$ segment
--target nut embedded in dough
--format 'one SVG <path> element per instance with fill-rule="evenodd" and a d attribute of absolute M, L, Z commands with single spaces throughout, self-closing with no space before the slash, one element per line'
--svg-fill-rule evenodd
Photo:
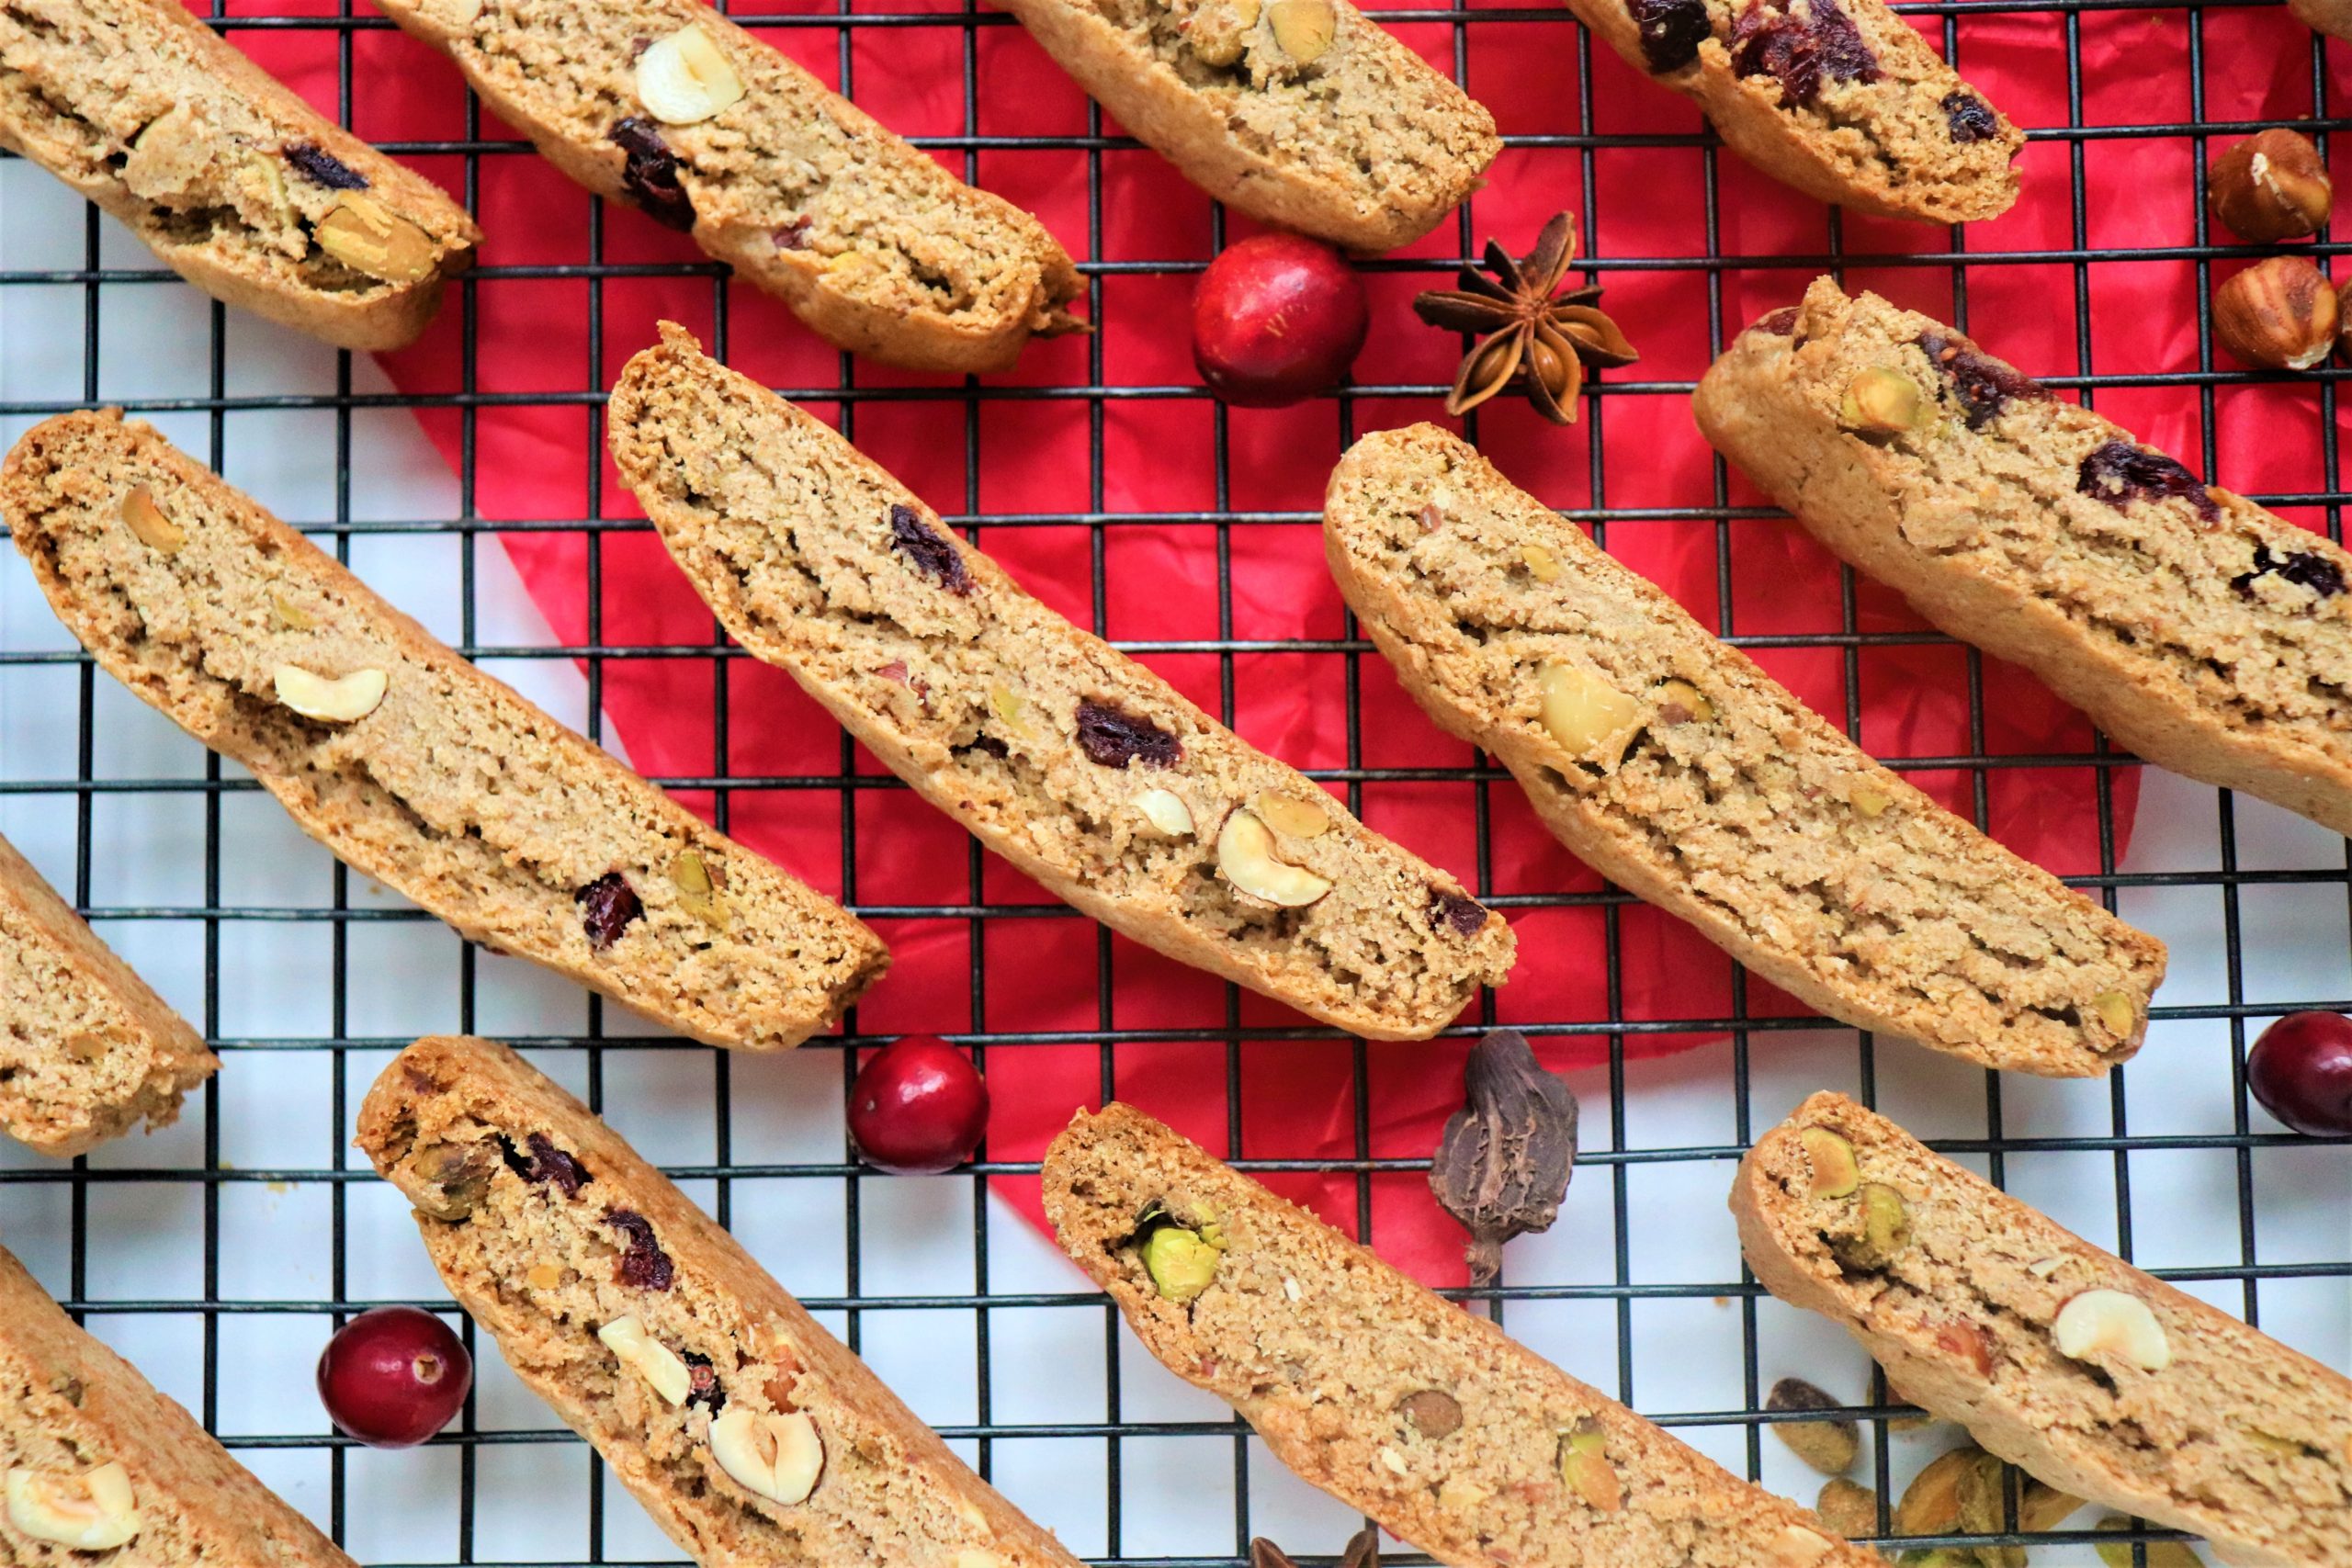
<path fill-rule="evenodd" d="M 723 51 L 698 25 L 689 25 L 648 46 L 636 63 L 635 83 L 638 98 L 654 118 L 670 125 L 689 125 L 709 119 L 745 96 L 745 85 Z"/>
<path fill-rule="evenodd" d="M 1275 856 L 1272 834 L 1261 818 L 1247 809 L 1235 809 L 1227 818 L 1217 841 L 1217 863 L 1226 876 L 1239 891 L 1285 908 L 1310 906 L 1331 891 L 1333 881 L 1306 869 L 1281 861 Z"/>
<path fill-rule="evenodd" d="M 804 1413 L 762 1414 L 733 1404 L 711 1424 L 709 1438 L 712 1453 L 726 1474 L 758 1495 L 788 1506 L 804 1501 L 814 1490 L 823 1465 L 824 1450 L 813 1420 Z"/>
<path fill-rule="evenodd" d="M 277 665 L 272 675 L 277 703 L 304 716 L 331 722 L 354 722 L 368 716 L 379 705 L 388 690 L 389 677 L 381 669 L 365 668 L 337 679 L 325 678 L 295 664 Z"/>
<path fill-rule="evenodd" d="M 2162 1371 L 2172 1363 L 2168 1339 L 2151 1308 L 2136 1295 L 2109 1288 L 2078 1293 L 2062 1307 L 2052 1327 L 2059 1351 L 2071 1359 L 2112 1358 L 2149 1371 Z"/>
<path fill-rule="evenodd" d="M 129 1474 L 120 1461 L 110 1461 L 78 1476 L 47 1473 L 22 1467 L 10 1468 L 5 1479 L 6 1510 L 12 1526 L 28 1538 L 84 1551 L 105 1551 L 126 1544 L 140 1533 L 141 1522 Z"/>

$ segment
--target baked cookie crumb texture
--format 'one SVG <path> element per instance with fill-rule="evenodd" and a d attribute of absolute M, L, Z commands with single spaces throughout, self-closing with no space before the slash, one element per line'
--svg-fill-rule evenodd
<path fill-rule="evenodd" d="M 1510 968 L 1510 928 L 1447 875 L 1367 829 L 1315 783 L 1250 747 L 1148 671 L 1041 604 L 831 428 L 704 355 L 688 333 L 665 326 L 663 343 L 633 357 L 612 395 L 609 423 L 616 465 L 691 580 L 740 644 L 788 671 L 889 767 L 985 843 L 1075 907 L 1173 957 L 1227 976 L 1352 1032 L 1388 1039 L 1431 1035 Z"/>
<path fill-rule="evenodd" d="M 1465 442 L 1426 423 L 1363 437 L 1334 470 L 1324 515 L 1328 558 L 1350 606 L 1406 686 L 1440 726 L 1502 760 L 1556 837 L 1611 879 L 1684 919 L 1766 978 L 1833 1016 L 1996 1067 L 2057 1076 L 2099 1075 L 2138 1050 L 2165 958 L 2163 945 L 1987 838 L 1868 756 L 1741 654 L 1713 638 L 1667 594 L 1617 563 L 1554 510 L 1510 484 Z"/>
<path fill-rule="evenodd" d="M 1739 1170 L 1731 1201 L 1749 1266 L 1775 1294 L 1845 1325 L 1909 1399 L 1967 1427 L 1980 1444 L 2062 1491 L 2209 1539 L 2225 1562 L 2275 1568 L 2339 1568 L 2352 1562 L 2352 1382 L 2085 1241 L 1842 1095 L 1817 1093 L 1755 1145 Z"/>
<path fill-rule="evenodd" d="M 1115 1104 L 1077 1118 L 1048 1150 L 1044 1168 L 1046 1210 L 1067 1253 L 1113 1297 L 1145 1346 L 1177 1374 L 1233 1404 L 1295 1472 L 1441 1561 L 1459 1568 L 1572 1568 L 1599 1563 L 1678 1568 L 1884 1568 L 1876 1555 L 1825 1534 L 1811 1512 L 1741 1481 L 1646 1420 L 1577 1381 L 1137 1111 Z"/>
<path fill-rule="evenodd" d="M 26 434 L 0 470 L 0 508 L 54 609 L 110 672 L 205 743 L 250 769 L 307 830 L 350 863 L 436 913 L 472 941 L 543 964 L 707 1043 L 763 1049 L 790 1045 L 837 1017 L 888 965 L 879 939 L 833 903 L 708 827 L 598 749 L 449 651 L 311 544 L 141 423 L 108 411 L 59 416 Z"/>
<path fill-rule="evenodd" d="M 1760 169 L 1808 194 L 1865 212 L 1945 224 L 1995 218 L 2013 205 L 2020 186 L 2013 163 L 2025 135 L 1928 46 L 1916 30 L 1879 0 L 1566 0 L 1572 11 L 1629 63 L 1699 103 L 1728 144 Z"/>
<path fill-rule="evenodd" d="M 2245 790 L 2352 834 L 2352 552 L 2215 486 L 2092 412 L 2061 399 L 1943 324 L 1866 293 L 1849 299 L 1826 277 L 1813 284 L 1802 307 L 1771 313 L 1742 333 L 1702 378 L 1693 406 L 1706 435 L 1841 558 L 1897 590 L 1940 628 L 2028 668 L 2140 756 L 2205 782 Z"/>
<path fill-rule="evenodd" d="M 171 0 L 15 0 L 0 11 L 0 144 L 41 164 L 130 227 L 162 260 L 198 287 L 228 302 L 352 349 L 390 349 L 413 342 L 433 317 L 445 276 L 469 265 L 480 233 L 465 211 L 435 185 L 334 126 Z"/>
<path fill-rule="evenodd" d="M 501 1043 L 444 1036 L 419 1041 L 387 1067 L 363 1102 L 357 1141 L 378 1169 L 408 1197 L 433 1261 L 458 1303 L 497 1338 L 506 1363 L 601 1454 L 661 1527 L 700 1562 L 716 1565 L 807 1563 L 881 1568 L 1079 1568 L 1074 1558 L 981 1481 L 720 1228 L 593 1113 Z"/>
<path fill-rule="evenodd" d="M 25 1568 L 68 1568 L 102 1562 L 112 1568 L 192 1568 L 198 1564 L 242 1568 L 356 1568 L 307 1519 L 242 1467 L 178 1404 L 156 1391 L 137 1371 L 73 1322 L 10 1254 L 0 1249 L 0 1562 Z"/>
<path fill-rule="evenodd" d="M 387 0 L 382 7 L 402 28 L 450 54 L 479 95 L 571 177 L 606 198 L 638 206 L 785 300 L 808 325 L 841 348 L 913 369 L 984 373 L 1009 368 L 1030 336 L 1083 329 L 1064 307 L 1084 290 L 1072 261 L 1034 217 L 998 197 L 968 186 L 768 44 L 695 0 Z"/>

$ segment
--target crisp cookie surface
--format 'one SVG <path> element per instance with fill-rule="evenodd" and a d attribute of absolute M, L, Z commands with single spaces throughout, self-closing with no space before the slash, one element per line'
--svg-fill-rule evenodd
<path fill-rule="evenodd" d="M 1045 1205 L 1066 1252 L 1112 1296 L 1146 1348 L 1178 1375 L 1231 1403 L 1294 1472 L 1442 1562 L 1470 1568 L 1873 1568 L 1877 1555 L 1826 1536 L 1811 1512 L 1741 1481 L 1641 1416 L 1574 1379 L 1135 1109 L 1118 1103 L 1077 1117 L 1050 1147 L 1044 1164 Z M 1134 1237 L 1153 1204 L 1178 1224 L 1219 1226 L 1224 1246 L 1207 1287 L 1187 1303 L 1162 1297 L 1139 1257 Z M 1563 1436 L 1595 1422 L 1619 1496 L 1610 1508 L 1562 1480 Z M 1399 1409 L 1409 1398 L 1433 1393 L 1455 1405 L 1459 1423 L 1435 1437 Z"/>
<path fill-rule="evenodd" d="M 1989 1066 L 2068 1077 L 2101 1074 L 2139 1048 L 2164 946 L 1994 842 L 1869 757 L 1737 651 L 1719 643 L 1661 591 L 1615 562 L 1556 512 L 1511 486 L 1469 446 L 1432 425 L 1367 435 L 1340 463 L 1326 501 L 1326 552 L 1349 604 L 1408 689 L 1442 727 L 1502 759 L 1559 840 L 1609 877 L 1686 919 L 1765 977 L 1846 1022 L 1900 1034 Z M 1613 764 L 1574 757 L 1544 720 L 1545 679 L 1562 666 L 1627 699 L 1641 729 Z"/>
<path fill-rule="evenodd" d="M 2352 827 L 2352 552 L 2199 479 L 2096 413 L 2058 399 L 1941 323 L 1866 293 L 1850 299 L 1826 278 L 1814 283 L 1801 309 L 1743 333 L 1702 380 L 1694 408 L 1708 437 L 1840 557 L 1899 591 L 1939 627 L 2028 668 L 2141 756 L 2202 781 L 2249 791 L 2346 833 Z M 1917 426 L 1867 439 L 1843 427 L 1842 402 L 1861 377 L 1919 409 Z"/>
<path fill-rule="evenodd" d="M 171 0 L 17 0 L 0 12 L 0 144 L 35 160 L 117 218 L 185 278 L 225 301 L 352 349 L 391 349 L 413 342 L 435 315 L 444 276 L 469 265 L 481 234 L 464 210 L 432 183 L 334 125 Z M 406 228 L 401 266 L 385 275 L 359 271 L 322 243 L 322 225 L 349 221 L 330 216 L 356 197 Z"/>
<path fill-rule="evenodd" d="M 1471 901 L 1453 879 L 1363 827 L 1313 782 L 1247 745 L 1148 671 L 1046 608 L 830 428 L 701 353 L 688 333 L 665 325 L 663 344 L 632 358 L 611 399 L 610 434 L 618 469 L 698 590 L 741 644 L 791 674 L 903 779 L 993 849 L 1079 908 L 1162 952 L 1275 998 L 1338 1027 L 1383 1039 L 1429 1036 L 1510 969 L 1514 943 L 1503 919 Z M 1304 907 L 1280 907 L 1236 888 L 1217 845 L 1232 816 L 1246 807 L 1273 826 L 1272 857 L 1330 883 L 1328 894 Z M 1148 816 L 1151 792 L 1175 798 L 1186 828 L 1171 832 Z M 1305 815 L 1295 826 L 1271 795 Z"/>
<path fill-rule="evenodd" d="M 107 671 L 206 744 L 250 768 L 305 829 L 349 863 L 415 900 L 477 942 L 545 964 L 706 1043 L 764 1050 L 789 1045 L 834 1020 L 888 965 L 879 939 L 829 900 L 713 829 L 594 746 L 441 645 L 298 534 L 141 424 L 107 412 L 60 416 L 22 437 L 0 476 L 0 505 L 54 609 Z M 304 716 L 283 702 L 287 668 L 331 682 L 379 681 L 379 700 L 349 723 Z M 181 542 L 159 548 L 135 532 L 124 509 L 141 490 Z"/>
<path fill-rule="evenodd" d="M 385 1068 L 361 1107 L 358 1143 L 380 1172 L 418 1205 L 417 1222 L 434 1262 L 458 1302 L 496 1337 L 506 1363 L 605 1459 L 662 1529 L 707 1567 L 1078 1568 L 1077 1560 L 985 1483 L 718 1226 L 597 1117 L 502 1043 L 438 1036 L 419 1041 Z M 822 1471 L 804 1502 L 784 1505 L 750 1491 L 714 1458 L 712 1424 L 720 1414 L 804 1412 L 822 1442 Z M 596 1333 L 627 1315 L 646 1337 L 696 1374 L 686 1401 L 673 1404 Z"/>
<path fill-rule="evenodd" d="M 0 1130 L 46 1155 L 61 1158 L 79 1155 L 145 1120 L 151 1131 L 175 1121 L 184 1093 L 203 1082 L 220 1065 L 200 1036 L 112 953 L 13 846 L 0 839 Z"/>
<path fill-rule="evenodd" d="M 1844 1096 L 1822 1092 L 1758 1141 L 1741 1164 L 1731 1199 L 1747 1262 L 1773 1293 L 1846 1325 L 1908 1398 L 1967 1427 L 1980 1444 L 2062 1491 L 2209 1539 L 2225 1562 L 2277 1568 L 2337 1568 L 2352 1561 L 2352 1382 L 2091 1245 Z M 2145 1304 L 2160 1327 L 2169 1361 L 2153 1370 L 2132 1356 L 2095 1348 L 2077 1359 L 2059 1351 L 2052 1324 L 2066 1304 L 2089 1291 L 2120 1292 Z M 1857 1254 L 1862 1205 L 1823 1177 L 1806 1133 L 1832 1133 L 1853 1152 L 1853 1180 L 1899 1193 L 1908 1235 L 1893 1249 Z"/>
<path fill-rule="evenodd" d="M 0 1507 L 0 1562 L 25 1568 L 82 1568 L 103 1562 L 107 1568 L 356 1568 L 353 1560 L 231 1457 L 182 1406 L 159 1393 L 130 1365 L 75 1325 L 10 1254 L 0 1249 L 0 1474 L 16 1468 L 61 1476 L 81 1476 L 102 1465 L 119 1462 L 128 1473 L 141 1528 L 129 1542 L 107 1553 L 78 1551 L 28 1538 Z"/>
<path fill-rule="evenodd" d="M 984 373 L 1009 368 L 1030 336 L 1082 328 L 1063 308 L 1084 290 L 1071 260 L 1035 218 L 995 195 L 969 187 L 773 47 L 695 0 L 388 0 L 382 8 L 404 29 L 448 53 L 481 96 L 570 176 L 607 198 L 645 206 L 649 187 L 664 191 L 665 221 L 690 229 L 701 247 L 786 301 L 808 326 L 840 347 L 911 369 Z M 639 96 L 636 65 L 647 45 L 693 27 L 723 54 L 743 94 L 714 115 L 693 124 L 661 123 Z"/>

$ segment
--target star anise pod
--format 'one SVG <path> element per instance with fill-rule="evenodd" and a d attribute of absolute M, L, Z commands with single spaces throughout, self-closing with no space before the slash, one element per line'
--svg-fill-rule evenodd
<path fill-rule="evenodd" d="M 1516 260 L 1491 238 L 1485 246 L 1484 262 L 1491 279 L 1473 266 L 1460 269 L 1458 289 L 1424 291 L 1414 299 L 1415 313 L 1433 327 L 1476 334 L 1446 400 L 1447 412 L 1460 415 L 1511 386 L 1521 387 L 1535 408 L 1555 424 L 1574 423 L 1587 367 L 1618 367 L 1634 362 L 1639 355 L 1617 326 L 1595 306 L 1602 288 L 1595 284 L 1558 293 L 1577 249 L 1574 218 L 1565 211 L 1546 222 L 1531 254 Z"/>
<path fill-rule="evenodd" d="M 1336 1568 L 1379 1568 L 1377 1529 L 1368 1527 L 1349 1540 Z M 1250 1543 L 1251 1568 L 1297 1568 L 1286 1552 L 1266 1538 L 1255 1538 Z"/>

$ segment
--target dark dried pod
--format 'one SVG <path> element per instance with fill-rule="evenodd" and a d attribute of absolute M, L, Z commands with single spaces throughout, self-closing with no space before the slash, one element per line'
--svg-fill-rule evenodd
<path fill-rule="evenodd" d="M 1577 1148 L 1577 1102 L 1563 1078 L 1540 1066 L 1524 1035 L 1515 1029 L 1490 1032 L 1471 1051 L 1464 1072 L 1468 1103 L 1448 1120 L 1433 1162 L 1430 1183 L 1439 1203 L 1472 1233 L 1466 1254 L 1474 1285 L 1489 1284 L 1498 1272 L 1500 1246 L 1515 1235 L 1549 1229 L 1569 1182 Z"/>
<path fill-rule="evenodd" d="M 1337 1568 L 1378 1568 L 1378 1530 L 1368 1527 L 1349 1540 L 1337 1563 Z M 1296 1568 L 1294 1559 L 1266 1538 L 1255 1538 L 1250 1542 L 1250 1568 Z"/>
<path fill-rule="evenodd" d="M 313 143 L 301 142 L 289 145 L 282 151 L 287 162 L 311 180 L 328 188 L 345 190 L 363 190 L 369 187 L 369 180 Z"/>

